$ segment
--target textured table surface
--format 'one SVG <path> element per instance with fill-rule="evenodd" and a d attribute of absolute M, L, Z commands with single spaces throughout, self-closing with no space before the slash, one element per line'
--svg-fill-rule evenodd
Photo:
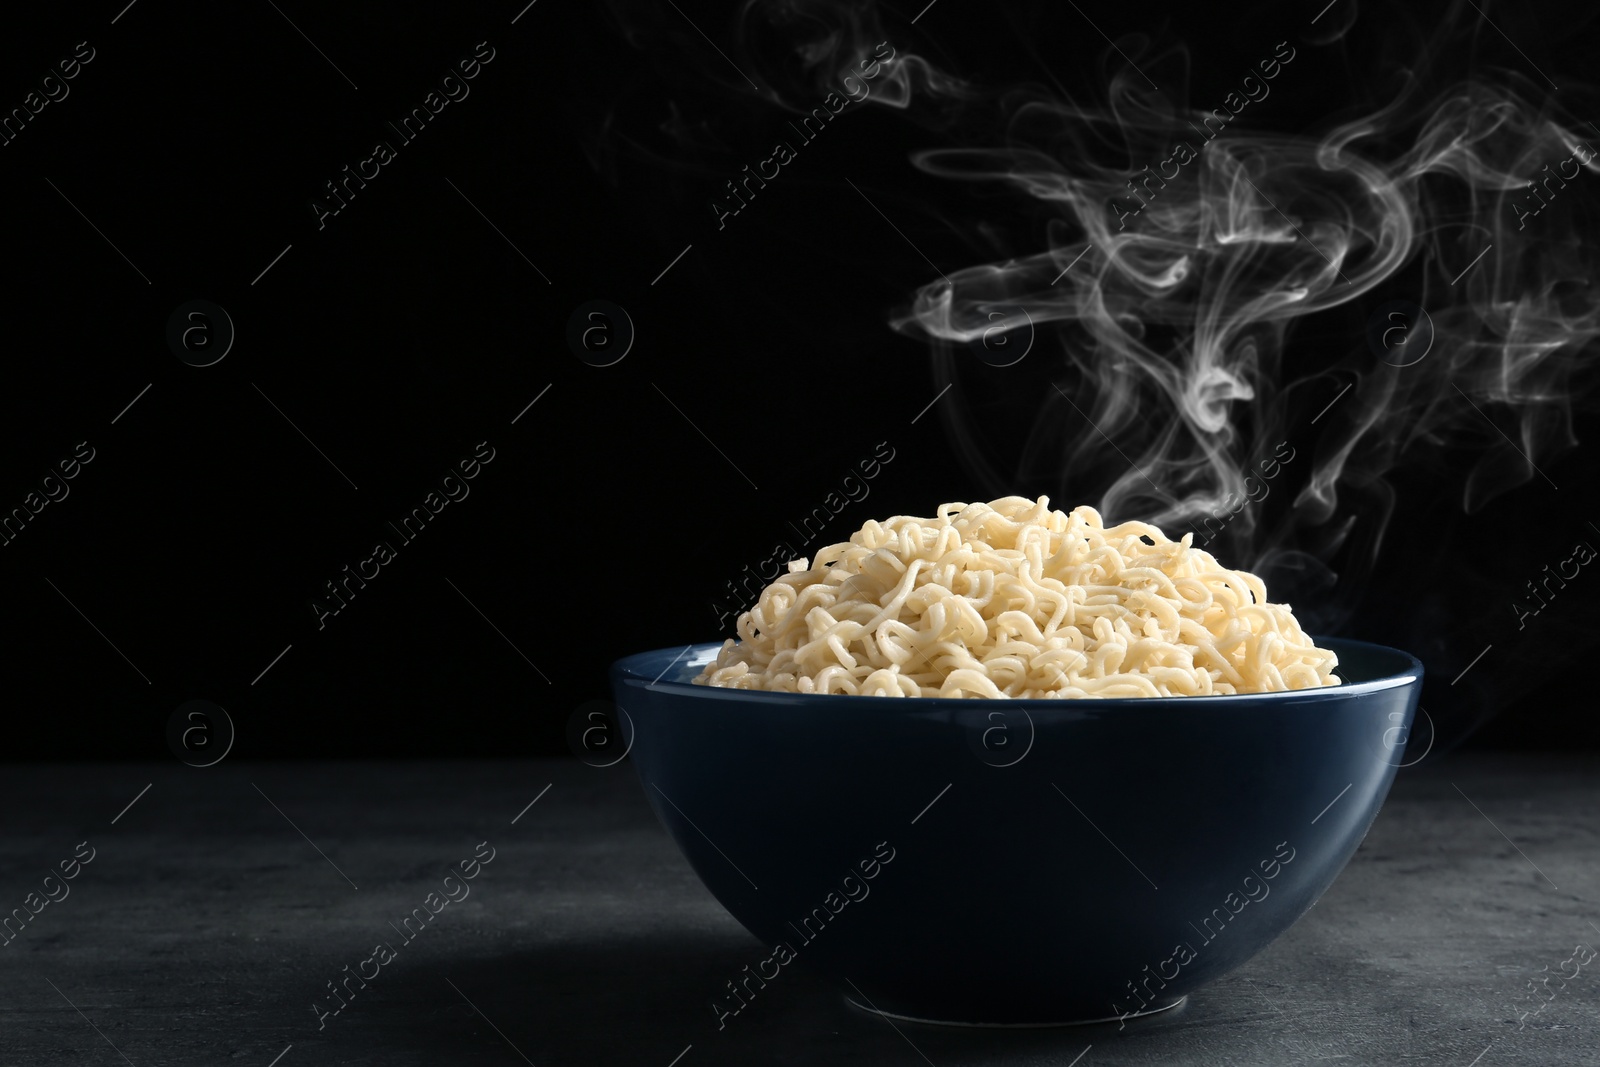
<path fill-rule="evenodd" d="M 657 822 L 627 764 L 602 770 L 567 761 L 247 765 L 7 766 L 0 781 L 7 819 L 0 869 L 0 911 L 41 909 L 0 952 L 0 1065 L 477 1064 L 717 1064 L 1275 1064 L 1600 1064 L 1600 958 L 1533 998 L 1529 978 L 1573 972 L 1576 945 L 1600 947 L 1600 758 L 1483 754 L 1431 760 L 1402 772 L 1367 840 L 1338 881 L 1294 928 L 1239 970 L 1194 994 L 1183 1008 L 1136 1024 L 1014 1031 L 896 1025 L 852 1010 L 822 981 L 790 968 L 720 1032 L 708 1003 L 762 950 L 701 886 Z M 409 943 L 392 926 L 446 886 L 447 867 L 493 849 L 493 860 Z M 348 968 L 377 973 L 336 1016 L 327 986 Z M 76 854 L 93 856 L 69 883 L 46 876 Z M 386 965 L 363 964 L 381 940 L 397 948 Z"/>

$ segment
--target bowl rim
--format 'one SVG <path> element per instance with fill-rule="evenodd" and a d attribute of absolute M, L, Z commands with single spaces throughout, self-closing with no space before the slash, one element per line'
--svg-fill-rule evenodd
<path fill-rule="evenodd" d="M 1350 698 L 1422 683 L 1425 667 L 1413 654 L 1393 647 L 1351 638 L 1310 636 L 1315 644 L 1336 651 L 1362 649 L 1401 658 L 1407 663 L 1406 669 L 1376 678 L 1341 685 L 1268 692 L 1193 696 L 1048 698 L 1004 698 L 1006 706 L 1035 710 L 1100 710 L 1199 701 L 1207 707 L 1236 707 L 1242 705 Z M 721 650 L 722 640 L 656 649 L 620 657 L 610 666 L 610 674 L 617 683 L 712 699 L 733 699 L 746 702 L 784 704 L 823 702 L 826 707 L 859 705 L 863 702 L 912 710 L 957 706 L 971 710 L 974 702 L 997 699 L 981 697 L 931 697 L 897 698 L 874 695 L 802 693 L 696 685 L 689 681 L 664 680 L 664 676 L 687 653 Z M 652 673 L 637 669 L 645 662 L 659 663 L 660 657 L 676 652 L 666 667 Z"/>

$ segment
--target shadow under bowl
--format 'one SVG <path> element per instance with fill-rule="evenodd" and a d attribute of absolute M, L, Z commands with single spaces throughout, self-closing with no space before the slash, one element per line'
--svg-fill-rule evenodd
<path fill-rule="evenodd" d="M 1418 701 L 1423 668 L 1410 654 L 1362 642 L 1320 638 L 1339 658 L 1340 687 L 1233 696 L 1059 700 L 905 699 L 735 690 L 689 684 L 721 646 L 715 643 L 638 654 L 615 662 L 610 675 L 636 769 L 652 806 L 706 887 L 769 950 L 713 995 L 715 1011 L 734 1013 L 797 962 L 828 979 L 858 1006 L 912 1020 L 979 1025 L 1044 1025 L 1099 1021 L 1162 1010 L 1258 953 L 1310 908 L 1356 851 L 1392 783 Z"/>

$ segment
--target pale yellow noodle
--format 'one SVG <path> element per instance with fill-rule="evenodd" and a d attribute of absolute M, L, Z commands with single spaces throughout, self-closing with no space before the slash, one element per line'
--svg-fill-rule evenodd
<path fill-rule="evenodd" d="M 1039 698 L 1138 697 L 1247 693 L 1337 685 L 1335 654 L 1307 638 L 1287 605 L 1268 603 L 1263 582 L 1253 574 L 1223 568 L 1210 553 L 1192 547 L 1192 533 L 1175 542 L 1147 523 L 1128 522 L 1106 529 L 1096 509 L 1051 510 L 1047 496 L 1032 500 L 1012 496 L 985 503 L 940 505 L 934 518 L 903 516 L 868 521 L 847 541 L 820 549 L 811 562 L 796 559 L 737 620 L 738 641 L 729 640 L 694 683 L 743 689 L 911 697 Z"/>

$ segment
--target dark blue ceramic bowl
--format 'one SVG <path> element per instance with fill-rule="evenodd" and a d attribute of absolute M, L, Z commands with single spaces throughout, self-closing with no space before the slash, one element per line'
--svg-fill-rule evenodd
<path fill-rule="evenodd" d="M 1418 700 L 1422 666 L 1407 653 L 1361 642 L 1324 639 L 1340 658 L 1341 687 L 1241 696 L 1061 700 L 905 699 L 744 691 L 690 685 L 718 644 L 643 653 L 617 661 L 611 675 L 637 771 L 656 812 L 709 890 L 769 951 L 712 995 L 715 1011 L 736 1014 L 798 963 L 822 974 L 860 1007 L 917 1020 L 970 1024 L 1049 1025 L 1121 1018 L 1174 1006 L 1189 991 L 1246 961 L 1299 918 L 1329 886 L 1362 840 L 1392 782 Z"/>

